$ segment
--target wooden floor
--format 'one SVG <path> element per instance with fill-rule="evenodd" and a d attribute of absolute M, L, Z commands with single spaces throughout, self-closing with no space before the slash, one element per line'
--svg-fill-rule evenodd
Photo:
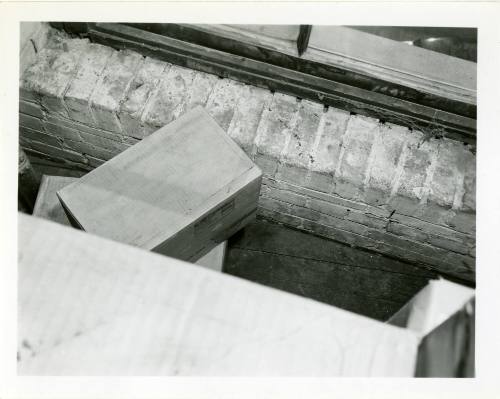
<path fill-rule="evenodd" d="M 263 219 L 259 219 L 235 235 L 228 242 L 227 254 L 223 271 L 229 274 L 326 303 L 380 320 L 386 320 L 392 315 L 435 276 L 433 272 L 390 258 L 296 230 Z"/>
<path fill-rule="evenodd" d="M 58 176 L 73 177 L 81 177 L 89 171 L 81 169 L 70 163 L 66 164 L 59 162 L 53 161 L 46 157 L 44 157 L 32 152 L 26 151 L 29 159 L 35 171 L 41 175 L 45 174 L 48 175 Z"/>

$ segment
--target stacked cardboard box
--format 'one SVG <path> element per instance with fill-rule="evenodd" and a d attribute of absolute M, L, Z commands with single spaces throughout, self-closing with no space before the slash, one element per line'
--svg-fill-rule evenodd
<path fill-rule="evenodd" d="M 33 214 L 66 225 L 72 224 L 87 231 L 146 249 L 193 262 L 220 271 L 223 264 L 226 239 L 248 223 L 255 215 L 260 187 L 261 172 L 239 148 L 201 108 L 197 108 L 175 122 L 158 131 L 142 142 L 80 179 L 70 177 L 50 176 L 43 177 Z"/>
<path fill-rule="evenodd" d="M 153 134 L 58 192 L 59 198 L 71 222 L 84 230 L 97 235 L 184 260 L 195 261 L 247 224 L 255 216 L 261 181 L 261 171 L 202 108 L 198 107 Z"/>
<path fill-rule="evenodd" d="M 145 251 L 38 218 L 19 214 L 19 285 L 18 372 L 22 375 L 177 375 L 258 376 L 413 376 L 419 337 L 412 331 L 389 325 L 327 305 L 260 285 L 232 276 L 193 266 L 182 261 Z"/>
<path fill-rule="evenodd" d="M 84 230 L 97 235 L 184 260 L 195 261 L 247 224 L 255 216 L 261 181 L 261 171 L 202 108 L 198 107 L 143 140 L 57 193 L 70 221 Z"/>
<path fill-rule="evenodd" d="M 65 176 L 59 176 L 43 175 L 37 197 L 33 212 L 34 216 L 52 221 L 67 226 L 71 225 L 57 196 L 56 192 L 79 179 Z M 227 241 L 224 241 L 194 263 L 198 265 L 206 267 L 216 271 L 222 271 L 225 259 L 225 253 Z"/>

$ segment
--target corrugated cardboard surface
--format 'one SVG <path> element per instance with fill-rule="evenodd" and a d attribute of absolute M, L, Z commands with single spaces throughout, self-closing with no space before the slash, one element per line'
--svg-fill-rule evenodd
<path fill-rule="evenodd" d="M 349 376 L 413 376 L 418 343 L 418 337 L 412 332 L 313 301 L 255 284 L 180 261 L 107 240 L 47 221 L 19 214 L 19 265 L 18 372 L 23 375 L 146 375 Z"/>

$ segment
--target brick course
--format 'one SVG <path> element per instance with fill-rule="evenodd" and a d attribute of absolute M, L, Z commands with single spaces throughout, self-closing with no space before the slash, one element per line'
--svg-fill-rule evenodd
<path fill-rule="evenodd" d="M 309 166 L 310 172 L 304 186 L 317 190 L 329 193 L 332 189 L 333 185 L 333 177 L 337 167 L 343 141 L 350 115 L 345 111 L 329 108 L 322 116 L 317 130 L 314 148 L 311 154 L 311 161 Z"/>
<path fill-rule="evenodd" d="M 25 148 L 59 159 L 65 159 L 88 169 L 96 167 L 195 106 L 202 105 L 264 172 L 259 211 L 263 215 L 289 225 L 353 245 L 404 259 L 468 280 L 475 279 L 475 155 L 463 144 L 447 139 L 427 139 L 423 133 L 332 108 L 326 108 L 321 104 L 266 90 L 149 58 L 130 51 L 119 51 L 82 40 L 55 35 L 37 55 L 35 61 L 26 66 L 20 80 L 20 142 Z"/>
<path fill-rule="evenodd" d="M 141 117 L 145 106 L 151 96 L 159 83 L 161 75 L 169 65 L 160 61 L 147 58 L 139 69 L 123 99 L 119 112 L 118 117 L 122 126 L 123 133 L 129 136 L 137 138 L 144 138 L 151 130 L 146 127 Z"/>
<path fill-rule="evenodd" d="M 68 116 L 72 119 L 90 125 L 95 125 L 95 122 L 89 109 L 89 102 L 96 84 L 106 65 L 112 53 L 110 48 L 96 44 L 89 44 L 87 49 L 83 55 L 77 72 L 68 87 L 65 94 L 64 99 L 68 112 Z"/>
<path fill-rule="evenodd" d="M 379 125 L 371 118 L 355 115 L 350 118 L 344 135 L 343 142 L 334 176 L 335 178 L 333 188 L 334 193 L 342 197 L 357 200 L 361 200 L 364 183 L 367 179 L 368 168 L 371 157 L 374 140 L 379 132 Z"/>
<path fill-rule="evenodd" d="M 196 72 L 192 70 L 172 65 L 162 76 L 157 89 L 150 100 L 143 117 L 144 121 L 155 128 L 155 130 L 167 124 L 181 115 L 182 110 L 187 108 L 183 106 L 184 102 L 188 97 L 189 88 L 191 87 Z"/>
<path fill-rule="evenodd" d="M 278 163 L 290 137 L 290 131 L 294 128 L 298 107 L 298 101 L 294 98 L 277 92 L 273 97 L 272 101 L 268 108 L 264 110 L 258 129 L 255 141 L 255 153 L 254 160 L 259 165 L 265 174 L 274 177 L 277 171 Z"/>
<path fill-rule="evenodd" d="M 130 84 L 143 60 L 142 56 L 136 53 L 125 50 L 126 51 L 114 52 L 112 53 L 105 69 L 96 84 L 89 101 L 93 119 L 100 128 L 119 133 L 123 132 L 120 122 L 117 115 L 122 101 L 128 89 Z"/>
<path fill-rule="evenodd" d="M 297 113 L 295 125 L 290 131 L 286 147 L 284 148 L 277 172 L 276 179 L 293 182 L 300 185 L 304 185 L 308 172 L 308 168 L 312 158 L 311 152 L 316 138 L 311 132 L 316 132 L 318 128 L 323 112 L 323 105 L 305 100 L 300 103 Z"/>

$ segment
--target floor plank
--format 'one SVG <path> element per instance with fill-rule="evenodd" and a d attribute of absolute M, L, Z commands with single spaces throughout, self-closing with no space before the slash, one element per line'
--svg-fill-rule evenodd
<path fill-rule="evenodd" d="M 310 298 L 374 318 L 380 320 L 386 320 L 398 310 L 435 276 L 433 272 L 396 260 L 363 250 L 355 249 L 343 244 L 302 232 L 262 219 L 258 219 L 229 240 L 224 272 L 262 284 Z"/>

